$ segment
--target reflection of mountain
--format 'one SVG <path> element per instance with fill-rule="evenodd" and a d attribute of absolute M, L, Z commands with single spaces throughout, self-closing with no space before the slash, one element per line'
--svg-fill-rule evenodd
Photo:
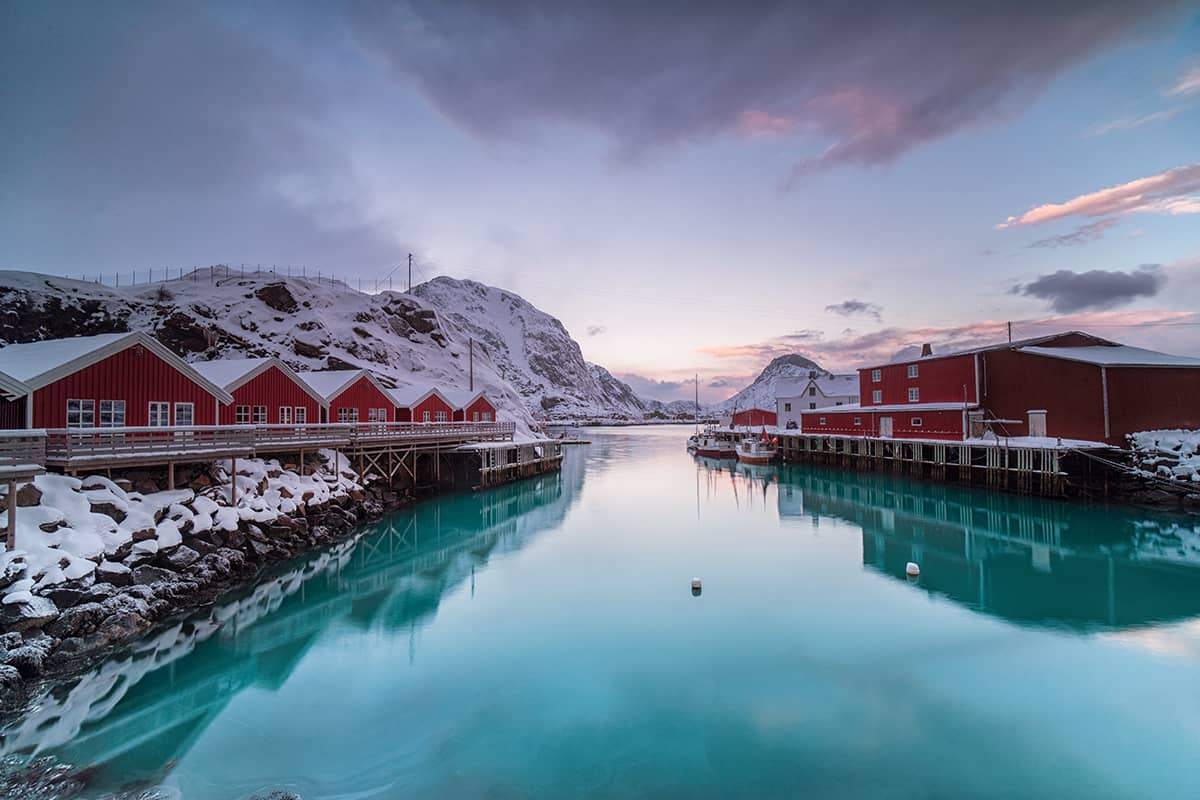
<path fill-rule="evenodd" d="M 1200 562 L 1168 558 L 1160 540 L 1175 535 L 1177 520 L 1165 519 L 1158 523 L 1117 510 L 1083 506 L 868 475 L 786 468 L 779 489 L 779 516 L 836 517 L 861 527 L 865 566 L 904 581 L 906 562 L 915 560 L 921 567 L 920 587 L 978 610 L 1020 623 L 1084 629 L 1116 629 L 1200 615 Z M 1158 524 L 1161 535 L 1148 535 L 1147 527 Z M 1097 531 L 1117 531 L 1101 542 Z"/>
<path fill-rule="evenodd" d="M 519 550 L 537 535 L 561 525 L 583 485 L 584 461 L 580 453 L 565 457 L 562 471 L 483 492 L 438 498 L 391 516 L 360 538 L 338 545 L 259 583 L 254 589 L 225 601 L 206 614 L 164 630 L 99 665 L 70 684 L 46 693 L 28 715 L 3 730 L 0 755 L 50 751 L 67 764 L 101 767 L 97 779 L 109 785 L 135 779 L 155 782 L 158 777 L 143 771 L 178 760 L 235 695 L 249 686 L 275 690 L 283 685 L 311 647 L 332 623 L 406 630 L 425 624 L 436 612 L 443 597 L 487 565 L 490 558 Z"/>

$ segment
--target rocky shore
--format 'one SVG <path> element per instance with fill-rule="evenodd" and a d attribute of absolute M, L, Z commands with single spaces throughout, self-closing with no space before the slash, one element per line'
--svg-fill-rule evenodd
<path fill-rule="evenodd" d="M 31 691 L 40 681 L 68 676 L 173 618 L 208 604 L 227 591 L 249 584 L 267 567 L 346 538 L 356 526 L 410 501 L 409 495 L 366 486 L 337 453 L 327 451 L 303 470 L 274 461 L 238 460 L 238 475 L 229 474 L 229 462 L 196 467 L 179 490 L 161 491 L 153 473 L 139 473 L 116 480 L 93 476 L 81 480 L 57 475 L 41 476 L 19 496 L 17 548 L 3 553 L 0 562 L 0 713 L 22 709 Z M 239 488 L 236 506 L 229 503 L 233 484 Z"/>

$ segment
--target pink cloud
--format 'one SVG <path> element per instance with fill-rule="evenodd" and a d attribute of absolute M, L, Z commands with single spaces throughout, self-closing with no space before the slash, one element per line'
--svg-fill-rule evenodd
<path fill-rule="evenodd" d="M 1019 216 L 1011 216 L 996 227 L 1000 229 L 1019 226 L 1035 225 L 1076 216 L 1095 217 L 1142 212 L 1173 214 L 1200 213 L 1200 198 L 1193 196 L 1200 192 L 1200 162 L 1167 170 L 1161 173 L 1079 196 L 1061 203 L 1051 203 L 1035 206 Z"/>
<path fill-rule="evenodd" d="M 1200 65 L 1196 65 L 1187 70 L 1177 81 L 1164 92 L 1168 96 L 1176 97 L 1189 95 L 1200 91 Z"/>
<path fill-rule="evenodd" d="M 737 124 L 737 130 L 744 136 L 752 138 L 766 136 L 776 136 L 788 133 L 795 127 L 795 121 L 790 118 L 758 110 L 746 110 L 740 114 Z"/>

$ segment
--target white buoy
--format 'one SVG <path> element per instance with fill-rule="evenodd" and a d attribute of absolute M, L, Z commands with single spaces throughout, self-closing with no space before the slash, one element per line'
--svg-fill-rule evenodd
<path fill-rule="evenodd" d="M 918 577 L 920 574 L 920 568 L 918 564 L 914 562 L 908 562 L 906 565 L 906 575 L 910 577 Z"/>
<path fill-rule="evenodd" d="M 698 577 L 692 578 L 691 586 L 693 590 L 700 590 L 702 587 L 701 579 Z"/>

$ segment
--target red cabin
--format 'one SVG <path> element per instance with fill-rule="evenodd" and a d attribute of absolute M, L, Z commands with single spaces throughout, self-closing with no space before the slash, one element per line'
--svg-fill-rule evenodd
<path fill-rule="evenodd" d="M 220 408 L 220 424 L 261 425 L 318 423 L 322 420 L 322 413 L 327 407 L 326 401 L 285 364 L 277 358 L 227 359 L 195 363 L 191 366 L 213 383 L 221 387 L 233 397 L 233 403 Z"/>
<path fill-rule="evenodd" d="M 774 409 L 769 410 L 753 408 L 738 411 L 732 415 L 731 424 L 737 426 L 761 427 L 766 426 L 772 427 L 776 425 L 777 415 Z"/>
<path fill-rule="evenodd" d="M 474 392 L 461 390 L 446 390 L 442 393 L 450 400 L 453 407 L 453 420 L 457 421 L 480 422 L 491 422 L 497 420 L 497 410 L 495 405 L 482 389 Z"/>
<path fill-rule="evenodd" d="M 0 392 L 6 399 L 2 418 L 7 427 L 34 428 L 70 428 L 217 425 L 220 406 L 233 398 L 152 337 L 140 332 L 107 334 L 10 345 L 0 349 L 0 371 L 17 383 L 0 386 Z M 27 389 L 24 397 L 13 397 L 21 384 Z"/>
<path fill-rule="evenodd" d="M 398 387 L 388 392 L 393 401 L 397 422 L 442 423 L 452 421 L 454 413 L 454 404 L 442 391 L 432 386 L 415 385 Z"/>
<path fill-rule="evenodd" d="M 322 422 L 350 423 L 394 421 L 394 404 L 386 388 L 371 371 L 361 369 L 298 373 L 298 378 L 323 399 L 325 404 L 322 416 Z"/>

